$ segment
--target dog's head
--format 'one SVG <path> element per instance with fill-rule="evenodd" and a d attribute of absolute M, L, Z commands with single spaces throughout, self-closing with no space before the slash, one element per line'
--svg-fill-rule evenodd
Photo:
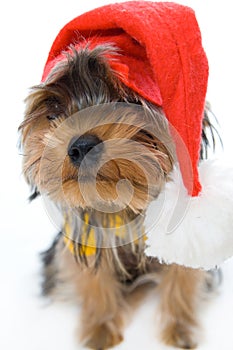
<path fill-rule="evenodd" d="M 144 231 L 147 235 L 147 253 L 167 262 L 183 264 L 187 266 L 211 268 L 231 255 L 230 225 L 215 220 L 219 208 L 213 206 L 214 203 L 222 203 L 227 214 L 233 209 L 229 200 L 229 184 L 233 179 L 226 180 L 209 162 L 200 164 L 199 160 L 205 158 L 211 138 L 214 146 L 214 128 L 208 118 L 208 108 L 204 112 L 208 77 L 208 61 L 201 42 L 201 34 L 194 12 L 186 6 L 161 2 L 127 2 L 104 6 L 77 17 L 69 22 L 60 30 L 51 47 L 44 69 L 41 84 L 33 88 L 26 100 L 25 119 L 21 126 L 22 142 L 24 153 L 24 172 L 28 182 L 34 190 L 31 199 L 39 193 L 48 195 L 59 207 L 63 222 L 62 232 L 78 234 L 80 245 L 86 246 L 94 228 L 94 246 L 103 247 L 99 242 L 99 232 L 108 233 L 105 229 L 128 225 L 125 235 L 123 227 L 113 243 L 124 240 L 124 244 L 134 241 L 134 252 L 144 252 L 145 245 L 143 239 L 139 240 Z M 154 201 L 145 215 L 144 211 L 150 202 L 157 197 L 168 178 L 172 180 L 158 200 Z M 222 231 L 226 232 L 224 246 L 214 239 L 214 231 L 217 238 Z M 206 236 L 206 227 L 212 227 L 211 234 Z M 79 220 L 83 230 L 76 225 Z M 189 203 L 192 210 L 186 212 Z M 115 216 L 102 213 L 117 213 Z M 66 225 L 70 217 L 71 225 Z M 174 163 L 174 172 L 170 175 Z"/>
<path fill-rule="evenodd" d="M 37 193 L 45 193 L 54 201 L 64 207 L 75 208 L 97 208 L 104 211 L 131 209 L 135 214 L 145 209 L 150 201 L 158 196 L 172 168 L 173 162 L 173 143 L 170 136 L 168 124 L 162 110 L 144 99 L 122 83 L 117 74 L 110 66 L 109 61 L 112 56 L 115 60 L 118 54 L 113 47 L 106 45 L 91 49 L 87 46 L 78 50 L 73 49 L 64 60 L 56 65 L 47 78 L 45 82 L 32 88 L 26 100 L 26 109 L 25 118 L 20 128 L 22 133 L 22 143 L 24 151 L 24 173 L 28 182 Z"/>

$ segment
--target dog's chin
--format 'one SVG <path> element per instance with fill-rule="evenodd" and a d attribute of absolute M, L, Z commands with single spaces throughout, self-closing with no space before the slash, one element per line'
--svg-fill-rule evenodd
<path fill-rule="evenodd" d="M 138 213 L 145 210 L 151 201 L 157 197 L 161 189 L 160 186 L 156 186 L 152 189 L 148 190 L 148 186 L 143 184 L 130 182 L 130 180 L 120 179 L 117 181 L 108 179 L 108 181 L 101 176 L 94 179 L 91 175 L 83 175 L 78 178 L 69 179 L 68 181 L 64 181 L 61 187 L 58 191 L 53 191 L 50 198 L 67 209 L 72 209 L 77 208 L 101 211 L 108 213 L 118 212 L 124 210 L 130 210 L 135 213 Z"/>

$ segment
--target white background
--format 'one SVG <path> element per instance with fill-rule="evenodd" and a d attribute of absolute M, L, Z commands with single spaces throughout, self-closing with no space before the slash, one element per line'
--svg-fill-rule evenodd
<path fill-rule="evenodd" d="M 42 1 L 14 0 L 0 5 L 1 66 L 0 70 L 1 102 L 1 133 L 0 208 L 1 224 L 0 265 L 1 286 L 0 291 L 0 349 L 7 350 L 19 349 L 26 350 L 73 350 L 82 348 L 74 340 L 74 332 L 79 313 L 73 305 L 56 304 L 48 305 L 39 297 L 39 271 L 40 267 L 38 253 L 47 247 L 56 231 L 47 217 L 40 200 L 28 205 L 27 198 L 29 192 L 21 174 L 21 157 L 17 148 L 17 128 L 23 117 L 23 100 L 27 93 L 29 87 L 40 82 L 43 67 L 51 44 L 60 29 L 70 20 L 85 11 L 110 2 L 102 0 L 97 1 L 59 0 Z M 202 33 L 204 46 L 209 59 L 210 73 L 208 97 L 221 125 L 221 132 L 225 146 L 225 156 L 231 164 L 233 160 L 232 151 L 233 140 L 232 133 L 233 122 L 232 103 L 233 55 L 232 50 L 233 42 L 232 38 L 233 28 L 231 1 L 196 0 L 176 1 L 190 6 L 195 9 Z M 233 350 L 233 278 L 232 274 L 233 259 L 223 265 L 224 279 L 219 295 L 213 299 L 208 307 L 203 307 L 201 318 L 203 326 L 203 335 L 199 350 Z M 126 331 L 124 342 L 116 350 L 167 349 L 157 341 L 156 302 L 150 297 L 136 314 L 134 319 Z M 220 151 L 219 156 L 223 157 Z"/>

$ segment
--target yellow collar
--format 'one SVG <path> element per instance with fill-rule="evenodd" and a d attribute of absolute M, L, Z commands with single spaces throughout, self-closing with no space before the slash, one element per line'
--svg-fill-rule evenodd
<path fill-rule="evenodd" d="M 86 257 L 95 255 L 97 248 L 96 236 L 94 227 L 90 225 L 90 216 L 87 212 L 84 215 L 82 227 L 82 233 L 79 239 L 79 244 L 81 244 L 82 248 L 81 250 L 83 255 L 87 256 Z M 108 226 L 110 229 L 114 229 L 114 233 L 118 238 L 124 239 L 127 234 L 127 230 L 125 226 L 125 222 L 121 216 L 116 214 L 114 216 L 108 215 Z M 72 227 L 70 221 L 68 217 L 66 217 L 63 231 L 64 233 L 64 241 L 65 245 L 73 255 L 75 255 L 75 251 L 78 243 L 74 241 L 72 237 L 73 233 Z M 138 243 L 138 235 L 135 234 L 135 238 L 134 243 Z M 144 242 L 148 238 L 142 233 Z"/>

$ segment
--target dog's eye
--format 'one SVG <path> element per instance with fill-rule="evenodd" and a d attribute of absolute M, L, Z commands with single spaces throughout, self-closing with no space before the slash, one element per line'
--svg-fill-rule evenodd
<path fill-rule="evenodd" d="M 146 137 L 146 138 L 154 141 L 154 136 L 147 131 L 145 130 L 140 130 L 140 134 L 144 137 Z"/>
<path fill-rule="evenodd" d="M 50 121 L 54 120 L 58 118 L 64 113 L 64 108 L 63 110 L 62 105 L 58 98 L 53 96 L 54 97 L 50 97 L 45 101 L 48 113 L 47 115 L 47 119 Z"/>
<path fill-rule="evenodd" d="M 47 118 L 49 121 L 52 121 L 60 117 L 59 116 L 58 114 L 50 114 L 52 115 L 48 115 Z"/>
<path fill-rule="evenodd" d="M 140 130 L 138 134 L 141 141 L 142 141 L 147 144 L 150 144 L 154 149 L 158 149 L 158 146 L 157 141 L 154 135 L 147 131 L 148 130 Z"/>

